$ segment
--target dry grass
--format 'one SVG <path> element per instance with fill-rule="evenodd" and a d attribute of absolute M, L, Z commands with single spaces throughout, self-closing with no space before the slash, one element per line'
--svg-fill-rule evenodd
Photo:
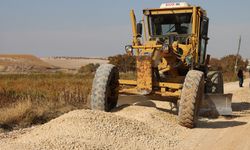
<path fill-rule="evenodd" d="M 7 124 L 13 122 L 22 120 L 23 117 L 24 119 L 25 114 L 32 108 L 32 104 L 30 100 L 26 100 L 16 103 L 14 103 L 11 105 L 7 107 L 3 108 L 0 109 L 1 114 L 0 115 L 0 122 L 3 124 Z"/>
<path fill-rule="evenodd" d="M 3 125 L 24 127 L 39 123 L 43 123 L 60 115 L 66 112 L 76 109 L 86 108 L 87 100 L 88 95 L 91 89 L 93 74 L 81 75 L 59 74 L 30 74 L 28 75 L 1 75 L 0 82 L 0 125 Z"/>
<path fill-rule="evenodd" d="M 2 125 L 10 127 L 27 127 L 36 124 L 44 123 L 63 114 L 72 110 L 78 109 L 87 108 L 87 101 L 91 88 L 92 83 L 93 75 L 92 73 L 86 74 L 75 74 L 56 73 L 54 74 L 4 74 L 0 75 L 0 129 Z M 130 79 L 135 79 L 135 72 L 129 72 L 127 73 L 121 73 L 121 78 Z"/>
<path fill-rule="evenodd" d="M 88 74 L 75 74 L 77 75 L 70 74 L 57 73 L 53 74 L 8 74 L 0 75 L 0 127 L 6 125 L 11 127 L 15 126 L 20 127 L 27 127 L 34 124 L 44 123 L 52 119 L 57 117 L 62 114 L 68 112 L 72 110 L 77 109 L 87 108 L 87 99 L 91 90 L 93 75 L 92 73 Z M 120 79 L 136 79 L 136 73 L 132 72 L 128 72 L 126 73 L 120 73 Z M 224 73 L 224 81 L 227 82 L 238 80 L 237 79 L 234 73 Z"/>

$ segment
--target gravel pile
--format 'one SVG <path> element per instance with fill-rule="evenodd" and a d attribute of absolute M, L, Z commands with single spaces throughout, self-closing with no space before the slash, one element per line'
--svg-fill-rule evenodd
<path fill-rule="evenodd" d="M 156 107 L 134 106 L 129 106 L 116 111 L 116 112 L 109 113 L 87 110 L 81 110 L 73 111 L 49 122 L 49 123 L 36 127 L 30 131 L 11 138 L 0 140 L 1 150 L 17 149 L 174 149 L 182 139 L 181 136 L 187 129 L 181 127 L 176 124 L 176 117 L 177 116 L 164 111 L 168 110 L 160 110 Z"/>

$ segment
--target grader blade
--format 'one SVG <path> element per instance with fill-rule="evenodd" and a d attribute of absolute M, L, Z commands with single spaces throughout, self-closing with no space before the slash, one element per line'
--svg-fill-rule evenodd
<path fill-rule="evenodd" d="M 204 98 L 204 102 L 203 107 L 204 105 L 206 106 L 201 108 L 201 112 L 208 111 L 210 111 L 212 116 L 220 115 L 225 116 L 232 115 L 232 106 L 231 108 L 232 100 L 232 94 L 206 94 Z"/>

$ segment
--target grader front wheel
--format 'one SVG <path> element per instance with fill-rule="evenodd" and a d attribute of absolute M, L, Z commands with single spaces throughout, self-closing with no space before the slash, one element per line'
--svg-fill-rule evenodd
<path fill-rule="evenodd" d="M 119 80 L 119 74 L 118 70 L 114 65 L 108 64 L 103 64 L 105 65 L 101 65 L 97 70 L 94 79 L 92 87 L 91 100 L 91 109 L 95 110 L 106 111 L 108 112 L 109 111 L 115 107 L 116 107 L 118 98 L 119 83 L 118 78 Z"/>
<path fill-rule="evenodd" d="M 188 128 L 192 128 L 195 127 L 198 119 L 200 103 L 203 97 L 204 89 L 204 76 L 203 72 L 194 70 L 190 70 L 192 71 L 189 71 L 185 79 L 183 87 L 181 94 L 181 97 L 179 106 L 178 121 L 180 125 Z"/>

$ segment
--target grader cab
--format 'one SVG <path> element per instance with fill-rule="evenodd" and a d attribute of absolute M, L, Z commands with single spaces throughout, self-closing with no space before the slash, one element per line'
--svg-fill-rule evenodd
<path fill-rule="evenodd" d="M 196 125 L 201 104 L 209 106 L 214 105 L 223 109 L 216 109 L 221 112 L 231 113 L 230 106 L 230 100 L 223 95 L 223 80 L 220 72 L 209 72 L 208 66 L 210 56 L 206 54 L 206 50 L 208 41 L 208 30 L 209 20 L 206 11 L 199 7 L 190 5 L 184 2 L 179 3 L 163 3 L 160 8 L 143 10 L 144 17 L 140 22 L 136 24 L 136 19 L 133 9 L 130 14 L 132 25 L 133 38 L 132 45 L 125 46 L 126 54 L 136 56 L 137 80 L 119 80 L 119 73 L 116 66 L 109 64 L 101 65 L 97 71 L 93 83 L 91 99 L 91 108 L 96 110 L 109 111 L 117 106 L 118 94 L 146 95 L 152 99 L 158 99 L 165 100 L 170 99 L 178 108 L 178 116 L 179 124 L 188 128 L 192 128 Z M 202 102 L 205 93 L 210 101 L 206 102 Z M 216 94 L 219 101 L 213 100 L 213 94 Z"/>

